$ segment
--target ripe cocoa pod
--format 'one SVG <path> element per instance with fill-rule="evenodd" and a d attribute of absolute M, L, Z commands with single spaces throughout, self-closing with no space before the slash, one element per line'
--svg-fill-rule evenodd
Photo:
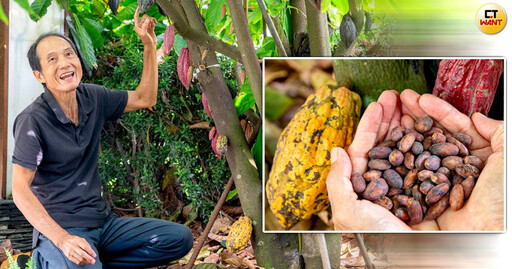
<path fill-rule="evenodd" d="M 446 177 L 451 178 L 452 176 L 451 171 L 446 167 L 443 166 L 441 167 L 435 172 L 440 173 L 441 173 L 445 175 Z"/>
<path fill-rule="evenodd" d="M 391 165 L 388 160 L 380 159 L 373 159 L 368 162 L 368 166 L 370 169 L 381 170 L 385 170 L 391 168 Z"/>
<path fill-rule="evenodd" d="M 476 178 L 479 176 L 480 172 L 477 168 L 469 164 L 462 164 L 464 165 L 460 165 L 455 169 L 456 173 L 465 178 L 471 176 L 475 178 Z"/>
<path fill-rule="evenodd" d="M 459 148 L 455 145 L 450 143 L 444 142 L 446 143 L 441 143 L 433 144 L 429 149 L 432 154 L 440 157 L 444 157 L 456 155 L 459 153 Z"/>
<path fill-rule="evenodd" d="M 413 186 L 417 179 L 418 174 L 418 170 L 416 169 L 411 169 L 407 174 L 404 179 L 403 187 L 401 188 L 406 189 L 407 189 Z"/>
<path fill-rule="evenodd" d="M 467 148 L 463 143 L 456 139 L 452 137 L 448 137 L 447 140 L 447 142 L 451 143 L 457 146 L 459 150 L 459 151 L 458 155 L 463 157 L 469 155 L 469 152 Z"/>
<path fill-rule="evenodd" d="M 383 177 L 386 181 L 388 183 L 389 187 L 396 188 L 402 188 L 403 184 L 403 181 L 400 175 L 393 169 L 388 169 L 383 172 Z"/>
<path fill-rule="evenodd" d="M 402 152 L 405 153 L 409 151 L 415 141 L 415 135 L 412 133 L 408 133 L 410 134 L 406 134 L 400 141 L 398 145 L 398 149 Z"/>
<path fill-rule="evenodd" d="M 383 178 L 379 178 L 374 180 L 369 183 L 363 193 L 363 197 L 368 200 L 373 201 L 378 200 L 388 193 L 389 187 L 386 182 Z"/>
<path fill-rule="evenodd" d="M 439 168 L 441 164 L 441 160 L 438 156 L 434 155 L 432 155 L 425 159 L 424 165 L 425 169 L 432 170 L 430 171 L 435 171 Z"/>
<path fill-rule="evenodd" d="M 422 182 L 419 188 L 419 191 L 424 194 L 426 195 L 434 186 L 433 182 L 430 180 L 426 180 Z"/>
<path fill-rule="evenodd" d="M 472 140 L 472 138 L 468 135 L 461 133 L 456 133 L 452 134 L 453 137 L 462 143 L 467 147 L 471 144 Z"/>
<path fill-rule="evenodd" d="M 415 162 L 415 157 L 413 153 L 411 152 L 406 152 L 404 156 L 404 164 L 407 169 L 412 169 L 416 166 L 414 164 Z"/>
<path fill-rule="evenodd" d="M 446 183 L 442 183 L 432 188 L 427 194 L 425 198 L 425 202 L 429 205 L 431 205 L 437 202 L 444 196 L 448 193 L 449 189 L 449 185 Z"/>
<path fill-rule="evenodd" d="M 391 152 L 392 152 L 391 148 L 387 147 L 373 147 L 368 153 L 369 158 L 376 159 L 381 159 L 388 158 Z"/>
<path fill-rule="evenodd" d="M 413 147 L 412 145 L 411 151 L 414 155 L 418 155 L 422 153 L 424 151 L 423 146 L 421 143 L 416 141 L 415 143 L 414 141 Z"/>
<path fill-rule="evenodd" d="M 433 119 L 427 116 L 424 116 L 417 119 L 414 126 L 415 130 L 421 133 L 423 133 L 429 131 L 433 125 Z"/>
<path fill-rule="evenodd" d="M 405 165 L 401 165 L 395 168 L 395 170 L 399 173 L 401 177 L 405 177 L 409 171 L 410 170 L 406 168 Z"/>
<path fill-rule="evenodd" d="M 380 178 L 381 178 L 382 174 L 382 171 L 378 170 L 369 170 L 363 174 L 363 178 L 368 182 L 369 182 L 375 179 Z"/>
<path fill-rule="evenodd" d="M 405 127 L 401 126 L 395 126 L 391 131 L 390 136 L 391 140 L 396 142 L 400 140 L 403 136 L 405 131 Z"/>
<path fill-rule="evenodd" d="M 424 150 L 428 150 L 433 143 L 432 137 L 430 136 L 426 138 L 425 138 L 423 142 L 422 141 L 423 148 Z"/>
<path fill-rule="evenodd" d="M 449 178 L 445 175 L 441 173 L 437 173 L 437 171 L 431 178 L 430 180 L 437 185 L 441 184 L 446 183 L 449 185 L 451 185 Z"/>
<path fill-rule="evenodd" d="M 408 213 L 406 209 L 402 208 L 397 208 L 394 213 L 396 217 L 400 219 L 401 221 L 406 222 L 410 221 L 410 218 Z"/>
<path fill-rule="evenodd" d="M 449 196 L 445 195 L 436 203 L 430 206 L 430 207 L 425 215 L 424 220 L 428 221 L 429 220 L 434 220 L 444 213 L 449 207 Z"/>
<path fill-rule="evenodd" d="M 351 177 L 352 186 L 353 186 L 355 192 L 357 193 L 361 193 L 365 190 L 366 186 L 366 184 L 365 180 L 361 174 L 359 173 L 354 173 Z"/>
<path fill-rule="evenodd" d="M 407 211 L 410 218 L 411 224 L 420 224 L 423 219 L 423 211 L 421 206 L 419 202 L 418 201 L 413 199 L 414 198 L 409 198 L 410 202 L 410 204 L 407 208 Z"/>
<path fill-rule="evenodd" d="M 431 156 L 431 153 L 429 151 L 425 151 L 419 155 L 418 156 L 415 161 L 415 167 L 420 171 L 424 169 L 424 162 L 426 159 L 427 158 Z"/>
<path fill-rule="evenodd" d="M 396 146 L 396 142 L 391 140 L 386 140 L 382 142 L 377 145 L 377 147 L 385 147 L 394 148 Z"/>
<path fill-rule="evenodd" d="M 471 156 L 465 156 L 463 160 L 464 164 L 469 164 L 475 167 L 480 170 L 482 170 L 484 165 L 481 159 L 475 156 L 469 155 Z"/>
<path fill-rule="evenodd" d="M 419 181 L 421 181 L 430 180 L 431 178 L 434 174 L 434 172 L 429 170 L 423 170 L 418 172 L 418 176 L 417 177 Z"/>
<path fill-rule="evenodd" d="M 455 170 L 458 166 L 463 164 L 463 161 L 461 157 L 455 156 L 449 156 L 442 159 L 442 165 L 450 170 Z"/>
<path fill-rule="evenodd" d="M 450 206 L 453 211 L 457 211 L 457 210 L 461 209 L 464 204 L 464 190 L 462 186 L 463 185 L 457 184 L 452 188 L 450 195 Z"/>
<path fill-rule="evenodd" d="M 391 210 L 393 208 L 393 204 L 392 200 L 388 197 L 387 196 L 383 196 L 382 198 L 373 202 L 375 203 L 387 209 L 387 210 Z"/>
<path fill-rule="evenodd" d="M 187 90 L 189 89 L 191 78 L 189 70 L 190 64 L 189 48 L 182 48 L 178 57 L 177 66 L 177 70 L 179 78 L 182 83 Z"/>
<path fill-rule="evenodd" d="M 394 166 L 399 166 L 403 163 L 404 159 L 404 156 L 402 152 L 398 150 L 394 149 L 389 155 L 389 162 Z"/>
<path fill-rule="evenodd" d="M 473 190 L 475 185 L 475 181 L 473 177 L 471 176 L 469 176 L 469 177 L 462 181 L 461 184 L 464 190 L 464 195 L 465 199 L 468 199 Z"/>
<path fill-rule="evenodd" d="M 174 26 L 175 25 L 171 24 L 166 28 L 163 39 L 163 47 L 164 55 L 167 56 L 169 55 L 174 43 L 175 35 Z"/>
<path fill-rule="evenodd" d="M 434 133 L 432 136 L 432 143 L 434 144 L 438 143 L 442 143 L 446 142 L 447 139 L 446 136 L 440 133 Z"/>
<path fill-rule="evenodd" d="M 403 190 L 402 189 L 394 188 L 389 188 L 388 193 L 386 194 L 388 197 L 392 197 L 403 192 Z"/>

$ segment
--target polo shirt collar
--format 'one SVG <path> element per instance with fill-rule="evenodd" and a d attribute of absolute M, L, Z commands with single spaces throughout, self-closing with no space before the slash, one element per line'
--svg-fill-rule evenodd
<path fill-rule="evenodd" d="M 57 101 L 53 96 L 46 86 L 42 86 L 44 87 L 44 92 L 42 95 L 42 97 L 47 103 L 56 116 L 59 121 L 64 124 L 68 123 L 72 123 L 70 119 L 68 119 Z M 79 115 L 83 111 L 86 115 L 90 113 L 94 107 L 93 103 L 83 92 L 84 85 L 81 82 L 77 88 L 77 100 L 79 108 Z"/>

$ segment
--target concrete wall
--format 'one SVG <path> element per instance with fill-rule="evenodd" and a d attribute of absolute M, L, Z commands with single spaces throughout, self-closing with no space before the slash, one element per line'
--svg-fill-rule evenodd
<path fill-rule="evenodd" d="M 12 129 L 15 118 L 19 113 L 42 93 L 43 89 L 40 83 L 35 79 L 30 68 L 26 55 L 31 44 L 42 34 L 48 32 L 56 32 L 63 33 L 64 25 L 64 13 L 54 0 L 47 13 L 38 23 L 31 20 L 27 12 L 20 7 L 17 3 L 11 0 L 9 14 L 9 79 L 8 122 L 8 138 L 7 161 L 7 198 L 11 193 L 12 169 L 12 156 L 14 145 Z"/>

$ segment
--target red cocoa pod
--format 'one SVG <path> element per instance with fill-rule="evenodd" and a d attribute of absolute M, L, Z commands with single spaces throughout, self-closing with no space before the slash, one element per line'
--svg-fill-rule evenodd
<path fill-rule="evenodd" d="M 444 134 L 444 132 L 441 128 L 433 126 L 429 131 L 424 133 L 424 135 L 428 136 L 432 136 L 435 132 L 436 133 Z"/>
<path fill-rule="evenodd" d="M 415 157 L 413 153 L 411 152 L 406 152 L 404 156 L 404 164 L 407 169 L 412 169 L 416 166 L 414 166 L 415 161 Z"/>
<path fill-rule="evenodd" d="M 358 193 L 362 193 L 366 188 L 366 184 L 365 180 L 361 174 L 359 173 L 354 173 L 351 177 L 352 186 L 353 186 L 355 192 Z"/>
<path fill-rule="evenodd" d="M 424 116 L 417 119 L 414 126 L 415 130 L 421 133 L 427 132 L 428 131 L 432 128 L 433 124 L 433 119 L 427 116 Z"/>
<path fill-rule="evenodd" d="M 391 140 L 396 142 L 400 140 L 403 136 L 405 131 L 405 127 L 401 126 L 395 126 L 391 131 L 390 136 Z"/>
<path fill-rule="evenodd" d="M 174 25 L 172 24 L 166 28 L 163 39 L 163 49 L 164 55 L 168 56 L 169 55 L 174 43 L 175 36 Z"/>
<path fill-rule="evenodd" d="M 373 159 L 368 162 L 368 166 L 370 169 L 381 170 L 385 170 L 391 168 L 391 165 L 388 160 L 380 159 Z"/>
<path fill-rule="evenodd" d="M 424 165 L 425 169 L 427 169 L 433 171 L 438 170 L 441 164 L 441 160 L 438 156 L 434 155 L 432 155 L 425 159 Z"/>
<path fill-rule="evenodd" d="M 424 162 L 427 158 L 431 156 L 431 153 L 429 151 L 425 151 L 419 155 L 418 156 L 415 161 L 415 167 L 419 169 L 417 170 L 421 170 L 420 171 L 424 169 Z"/>
<path fill-rule="evenodd" d="M 423 219 L 423 211 L 421 206 L 419 202 L 416 200 L 412 198 L 409 198 L 410 202 L 410 204 L 407 208 L 407 211 L 410 218 L 411 224 L 420 224 Z"/>
<path fill-rule="evenodd" d="M 394 166 L 399 166 L 403 163 L 404 159 L 404 156 L 402 152 L 398 150 L 394 149 L 389 155 L 389 162 Z"/>
<path fill-rule="evenodd" d="M 443 159 L 441 163 L 442 165 L 450 170 L 455 170 L 458 166 L 463 164 L 463 161 L 461 157 L 455 156 L 450 156 L 443 158 Z"/>
<path fill-rule="evenodd" d="M 477 168 L 469 164 L 462 164 L 464 165 L 459 165 L 455 170 L 456 173 L 461 176 L 465 178 L 471 176 L 475 178 L 476 178 L 479 176 L 480 172 L 481 171 Z"/>
<path fill-rule="evenodd" d="M 386 181 L 388 183 L 389 187 L 396 188 L 402 188 L 403 184 L 403 181 L 400 175 L 393 169 L 388 169 L 383 172 L 383 177 Z"/>
<path fill-rule="evenodd" d="M 444 213 L 449 207 L 449 196 L 445 195 L 436 203 L 430 206 L 425 215 L 424 220 L 428 221 L 429 220 L 434 220 Z"/>
<path fill-rule="evenodd" d="M 376 159 L 381 159 L 388 158 L 390 154 L 392 151 L 392 149 L 388 147 L 373 147 L 368 153 L 369 158 Z"/>
<path fill-rule="evenodd" d="M 434 186 L 433 182 L 430 180 L 426 180 L 422 182 L 419 188 L 419 191 L 424 194 L 426 195 Z"/>
<path fill-rule="evenodd" d="M 452 179 L 452 183 L 455 185 L 456 184 L 461 184 L 463 180 L 464 182 L 465 178 L 457 174 L 455 174 Z"/>
<path fill-rule="evenodd" d="M 469 155 L 471 156 L 465 156 L 463 160 L 464 164 L 469 164 L 475 167 L 480 170 L 482 170 L 484 166 L 484 165 L 481 159 L 475 156 Z"/>
<path fill-rule="evenodd" d="M 375 203 L 387 209 L 387 210 L 391 210 L 393 208 L 393 204 L 392 200 L 388 197 L 387 196 L 383 196 L 382 198 L 376 201 L 372 201 Z"/>
<path fill-rule="evenodd" d="M 417 185 L 415 185 L 412 189 L 412 196 L 415 200 L 420 201 L 422 200 L 422 194 L 419 190 L 419 186 Z"/>
<path fill-rule="evenodd" d="M 377 147 L 385 147 L 394 148 L 396 146 L 396 142 L 391 140 L 386 140 L 382 142 L 377 145 Z"/>
<path fill-rule="evenodd" d="M 211 141 L 211 146 L 215 154 L 219 159 L 221 158 L 221 154 L 218 152 L 217 147 L 217 143 L 219 135 L 217 132 L 215 132 L 213 137 Z"/>
<path fill-rule="evenodd" d="M 223 4 L 222 8 L 221 9 L 221 16 L 223 19 L 226 13 L 226 4 Z"/>
<path fill-rule="evenodd" d="M 201 99 L 203 106 L 204 109 L 207 114 L 210 118 L 214 118 L 213 117 L 211 113 L 209 105 L 204 92 L 203 91 Z"/>
<path fill-rule="evenodd" d="M 413 186 L 417 179 L 418 174 L 418 170 L 416 169 L 411 169 L 407 174 L 404 179 L 403 187 L 401 188 L 406 189 L 407 189 Z"/>
<path fill-rule="evenodd" d="M 448 137 L 447 140 L 447 142 L 451 143 L 457 146 L 459 150 L 459 151 L 458 155 L 463 157 L 469 155 L 469 152 L 466 146 L 462 143 L 456 139 L 452 137 Z"/>
<path fill-rule="evenodd" d="M 429 149 L 432 154 L 441 157 L 453 156 L 458 154 L 459 152 L 459 148 L 455 145 L 450 143 L 444 142 L 446 143 L 441 143 L 433 144 Z"/>
<path fill-rule="evenodd" d="M 419 155 L 420 154 L 424 151 L 423 146 L 421 143 L 416 141 L 411 148 L 411 152 L 415 155 Z"/>
<path fill-rule="evenodd" d="M 415 135 L 412 133 L 408 133 L 410 134 L 406 134 L 400 141 L 398 145 L 398 149 L 402 152 L 405 153 L 409 151 L 415 141 Z"/>
<path fill-rule="evenodd" d="M 434 133 L 432 136 L 432 142 L 433 144 L 446 142 L 447 139 L 445 135 L 441 133 Z"/>
<path fill-rule="evenodd" d="M 471 144 L 472 140 L 472 138 L 468 135 L 461 133 L 456 133 L 452 134 L 453 137 L 462 143 L 467 147 Z"/>
<path fill-rule="evenodd" d="M 445 175 L 441 173 L 437 173 L 437 172 L 431 177 L 431 181 L 437 185 L 441 184 L 446 183 L 449 185 L 451 185 L 451 183 L 448 177 Z"/>
<path fill-rule="evenodd" d="M 397 208 L 394 213 L 396 217 L 400 219 L 401 221 L 406 222 L 410 221 L 410 218 L 406 209 L 402 208 Z"/>
<path fill-rule="evenodd" d="M 461 184 L 464 190 L 464 195 L 465 199 L 468 199 L 475 185 L 475 181 L 473 177 L 471 176 L 469 176 L 469 177 L 462 181 Z"/>
<path fill-rule="evenodd" d="M 382 171 L 376 170 L 369 170 L 363 174 L 363 178 L 368 182 L 369 182 L 375 179 L 380 178 L 381 178 L 382 174 Z"/>
<path fill-rule="evenodd" d="M 405 167 L 405 165 L 401 165 L 395 168 L 395 170 L 399 173 L 401 177 L 405 177 L 410 170 Z"/>
<path fill-rule="evenodd" d="M 387 194 L 389 187 L 386 182 L 383 178 L 379 178 L 374 180 L 370 182 L 363 193 L 363 197 L 368 200 L 373 201 L 378 200 Z"/>
<path fill-rule="evenodd" d="M 216 128 L 217 127 L 213 126 L 210 131 L 209 134 L 209 140 L 212 140 L 214 136 L 216 133 Z"/>
<path fill-rule="evenodd" d="M 432 141 L 432 137 L 427 137 L 427 139 L 426 137 L 422 143 L 423 147 L 424 150 L 428 150 L 433 143 Z"/>
<path fill-rule="evenodd" d="M 440 173 L 441 173 L 445 175 L 446 177 L 450 178 L 452 175 L 450 170 L 446 167 L 443 166 L 441 167 L 435 172 Z"/>
<path fill-rule="evenodd" d="M 403 192 L 403 190 L 402 189 L 394 188 L 389 188 L 388 193 L 386 195 L 390 197 L 392 197 Z"/>
<path fill-rule="evenodd" d="M 453 186 L 453 187 L 450 194 L 450 206 L 453 211 L 456 211 L 462 208 L 465 200 L 464 191 L 464 190 L 462 186 L 463 185 L 457 184 Z"/>
<path fill-rule="evenodd" d="M 417 177 L 419 181 L 421 181 L 430 180 L 431 178 L 434 174 L 434 172 L 429 170 L 423 170 L 418 172 L 418 176 Z"/>
<path fill-rule="evenodd" d="M 409 196 L 405 195 L 397 195 L 394 197 L 398 203 L 401 207 L 407 207 L 409 198 Z"/>
<path fill-rule="evenodd" d="M 179 78 L 182 83 L 187 90 L 189 89 L 191 78 L 189 70 L 190 64 L 189 48 L 182 48 L 178 57 L 177 66 L 177 70 Z"/>
<path fill-rule="evenodd" d="M 427 194 L 425 198 L 425 202 L 429 205 L 431 205 L 437 202 L 444 196 L 448 193 L 450 185 L 446 183 L 442 183 L 432 188 Z"/>

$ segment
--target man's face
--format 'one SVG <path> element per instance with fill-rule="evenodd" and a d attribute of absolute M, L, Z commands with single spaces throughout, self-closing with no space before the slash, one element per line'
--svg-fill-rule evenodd
<path fill-rule="evenodd" d="M 58 92 L 62 93 L 75 90 L 78 86 L 82 77 L 82 69 L 79 57 L 67 41 L 57 36 L 49 36 L 40 41 L 40 42 L 37 46 L 36 50 L 41 66 L 41 72 L 37 71 L 33 71 L 35 78 L 41 83 L 46 83 L 47 88 L 54 92 Z"/>

